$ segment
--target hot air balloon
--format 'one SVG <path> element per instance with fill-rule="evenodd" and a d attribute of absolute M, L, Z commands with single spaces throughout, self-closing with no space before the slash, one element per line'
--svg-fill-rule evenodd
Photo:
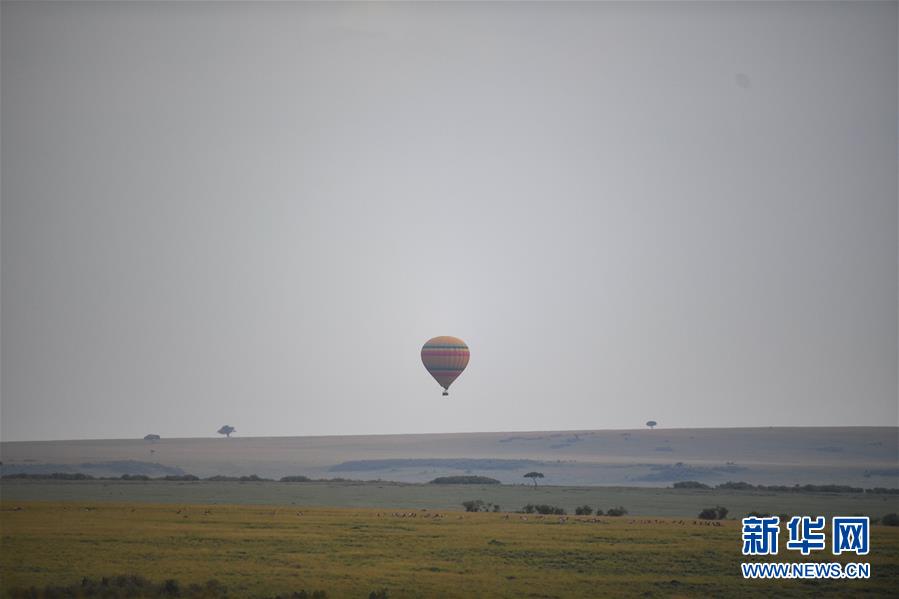
<path fill-rule="evenodd" d="M 453 382 L 465 369 L 469 361 L 470 352 L 468 346 L 460 339 L 449 336 L 440 336 L 431 339 L 425 343 L 421 351 L 422 362 L 427 370 L 444 390 L 443 395 L 448 396 L 448 389 Z"/>

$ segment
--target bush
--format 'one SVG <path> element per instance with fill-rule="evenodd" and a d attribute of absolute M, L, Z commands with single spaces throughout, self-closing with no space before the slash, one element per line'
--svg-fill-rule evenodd
<path fill-rule="evenodd" d="M 629 512 L 622 506 L 617 506 L 610 509 L 606 511 L 606 516 L 618 517 L 626 515 Z"/>
<path fill-rule="evenodd" d="M 895 488 L 891 488 L 875 487 L 876 488 L 867 489 L 865 493 L 880 494 L 899 494 L 899 489 Z"/>
<path fill-rule="evenodd" d="M 528 504 L 523 507 L 521 511 L 530 514 L 535 512 L 544 515 L 566 515 L 566 510 L 560 507 L 555 506 L 551 506 L 547 504 Z"/>
<path fill-rule="evenodd" d="M 822 492 L 835 493 L 863 493 L 865 489 L 857 487 L 853 487 L 846 485 L 835 485 L 831 484 L 825 485 L 808 485 L 798 486 L 793 489 L 796 491 L 801 492 L 818 493 Z"/>
<path fill-rule="evenodd" d="M 466 512 L 479 512 L 485 505 L 484 501 L 479 499 L 477 500 L 470 500 L 462 502 L 463 507 L 464 507 Z"/>
<path fill-rule="evenodd" d="M 719 489 L 732 490 L 751 490 L 755 489 L 755 485 L 741 481 L 737 482 L 730 481 L 718 485 L 715 487 Z"/>
<path fill-rule="evenodd" d="M 165 476 L 163 480 L 168 481 L 198 481 L 200 477 L 190 474 L 183 475 L 169 475 Z"/>
<path fill-rule="evenodd" d="M 673 486 L 674 489 L 708 489 L 712 488 L 708 485 L 697 481 L 680 481 L 674 483 Z"/>
<path fill-rule="evenodd" d="M 703 509 L 699 514 L 697 518 L 707 520 L 721 520 L 725 518 L 728 512 L 728 509 L 722 506 L 717 506 L 714 508 L 709 508 Z"/>
<path fill-rule="evenodd" d="M 372 591 L 369 595 L 369 599 L 389 599 L 389 597 L 387 589 L 381 589 L 376 591 Z"/>
<path fill-rule="evenodd" d="M 217 475 L 204 479 L 208 481 L 219 482 L 253 482 L 272 481 L 272 479 L 263 478 L 253 474 L 254 475 L 242 476 L 235 476 Z"/>
<path fill-rule="evenodd" d="M 281 478 L 279 482 L 309 482 L 311 479 L 306 476 L 296 475 L 291 476 L 286 476 Z"/>
<path fill-rule="evenodd" d="M 123 474 L 119 479 L 126 481 L 149 481 L 151 478 L 147 475 L 139 475 Z"/>
<path fill-rule="evenodd" d="M 429 484 L 502 484 L 499 480 L 483 476 L 446 476 L 433 479 Z"/>
<path fill-rule="evenodd" d="M 760 512 L 756 511 L 752 511 L 747 513 L 746 513 L 745 517 L 749 517 L 762 518 L 770 517 L 773 515 L 769 513 Z"/>
<path fill-rule="evenodd" d="M 899 526 L 899 515 L 896 513 L 888 513 L 882 517 L 880 523 L 886 526 Z"/>
<path fill-rule="evenodd" d="M 67 586 L 47 586 L 42 589 L 35 587 L 10 589 L 8 596 L 15 598 L 54 597 L 101 597 L 111 599 L 129 597 L 180 597 L 214 599 L 228 596 L 227 589 L 216 580 L 209 580 L 204 585 L 192 584 L 183 589 L 174 578 L 158 584 L 137 575 L 121 575 L 113 577 L 104 577 L 98 580 L 85 577 L 78 583 Z"/>
<path fill-rule="evenodd" d="M 587 505 L 586 505 L 575 508 L 575 515 L 581 515 L 588 516 L 593 513 L 593 509 Z"/>
<path fill-rule="evenodd" d="M 94 480 L 96 477 L 82 473 L 61 473 L 58 472 L 50 474 L 14 473 L 2 475 L 1 479 L 15 479 L 38 480 Z"/>
<path fill-rule="evenodd" d="M 177 581 L 173 579 L 167 579 L 163 584 L 163 594 L 174 596 L 180 596 L 180 587 Z"/>
<path fill-rule="evenodd" d="M 724 490 L 753 490 L 777 492 L 808 493 L 862 493 L 866 491 L 863 488 L 841 485 L 828 484 L 824 485 L 814 485 L 810 484 L 802 485 L 797 484 L 791 487 L 783 485 L 753 485 L 744 481 L 734 482 L 730 481 L 716 486 L 716 488 Z M 878 492 L 870 488 L 867 492 Z M 890 490 L 884 488 L 881 492 Z"/>

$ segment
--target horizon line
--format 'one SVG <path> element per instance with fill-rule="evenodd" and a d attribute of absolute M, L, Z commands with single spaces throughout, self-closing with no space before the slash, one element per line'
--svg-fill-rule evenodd
<path fill-rule="evenodd" d="M 259 435 L 239 436 L 231 439 L 280 439 L 313 438 L 372 437 L 483 435 L 551 433 L 573 434 L 612 431 L 618 432 L 647 431 L 651 432 L 660 431 L 745 430 L 778 429 L 896 429 L 899 433 L 899 424 L 893 425 L 785 425 L 753 426 L 682 427 L 658 427 L 651 429 L 647 427 L 635 428 L 571 429 L 517 430 L 481 431 L 431 432 L 396 433 L 370 433 L 278 435 Z M 8 441 L 0 440 L 0 444 L 29 443 L 51 443 L 105 441 L 144 441 L 143 437 L 91 437 L 72 439 L 37 439 Z M 167 437 L 160 435 L 160 440 L 191 440 L 228 438 L 221 435 L 213 436 Z"/>

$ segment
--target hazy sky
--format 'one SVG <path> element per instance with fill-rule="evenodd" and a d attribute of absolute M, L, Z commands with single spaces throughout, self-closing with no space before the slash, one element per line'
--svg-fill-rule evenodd
<path fill-rule="evenodd" d="M 442 4 L 84 3 L 2 2 L 2 440 L 211 435 L 226 422 L 243 435 L 300 435 L 638 427 L 651 417 L 664 426 L 897 425 L 897 264 L 897 3 Z M 471 347 L 471 363 L 445 398 L 420 363 L 420 345 L 436 334 L 461 336 Z"/>

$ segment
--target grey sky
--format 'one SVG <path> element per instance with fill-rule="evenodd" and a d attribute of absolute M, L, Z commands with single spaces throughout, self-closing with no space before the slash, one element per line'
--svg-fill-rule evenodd
<path fill-rule="evenodd" d="M 652 417 L 664 426 L 897 425 L 897 3 L 367 4 L 2 3 L 2 440 L 209 435 L 226 422 L 245 436 L 636 427 Z M 459 335 L 471 346 L 472 362 L 445 399 L 419 362 L 420 345 L 433 335 Z"/>

